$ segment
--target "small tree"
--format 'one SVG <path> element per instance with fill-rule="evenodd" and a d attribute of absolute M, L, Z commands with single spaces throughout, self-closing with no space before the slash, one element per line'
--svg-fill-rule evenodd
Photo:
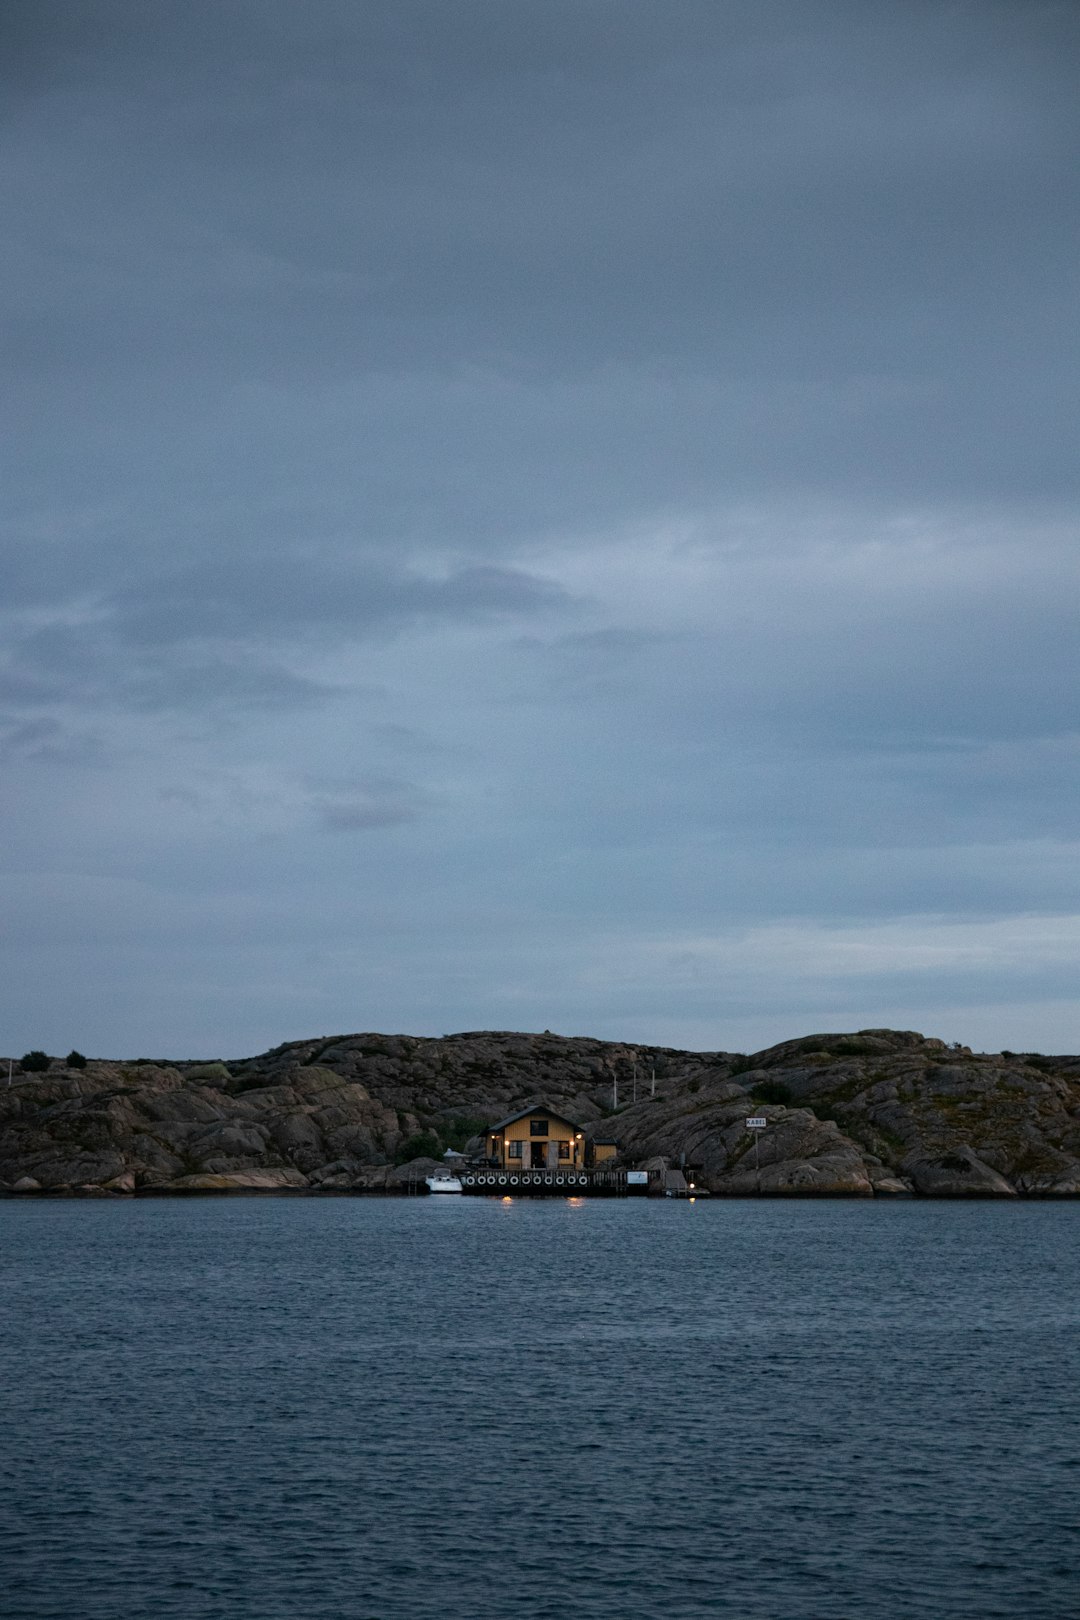
<path fill-rule="evenodd" d="M 65 1061 L 68 1068 L 79 1069 L 85 1069 L 87 1065 L 87 1059 L 82 1053 L 74 1048 L 67 1056 Z"/>
<path fill-rule="evenodd" d="M 395 1163 L 400 1165 L 417 1158 L 429 1158 L 436 1159 L 442 1155 L 442 1145 L 438 1136 L 432 1130 L 426 1130 L 407 1138 L 400 1146 L 395 1156 Z"/>
<path fill-rule="evenodd" d="M 51 1060 L 45 1052 L 38 1050 L 33 1050 L 24 1055 L 20 1062 L 20 1069 L 24 1072 L 43 1072 L 49 1070 Z"/>

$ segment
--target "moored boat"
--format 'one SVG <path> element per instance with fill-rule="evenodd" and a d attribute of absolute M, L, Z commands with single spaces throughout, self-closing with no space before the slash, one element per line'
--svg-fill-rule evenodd
<path fill-rule="evenodd" d="M 462 1193 L 462 1183 L 459 1178 L 445 1171 L 439 1171 L 425 1178 L 426 1185 L 431 1193 L 445 1194 L 450 1193 Z"/>

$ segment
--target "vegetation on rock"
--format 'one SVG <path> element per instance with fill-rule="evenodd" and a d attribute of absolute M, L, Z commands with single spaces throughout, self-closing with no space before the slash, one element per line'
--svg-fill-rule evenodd
<path fill-rule="evenodd" d="M 411 1136 L 404 1141 L 395 1153 L 395 1164 L 401 1165 L 417 1159 L 438 1159 L 443 1153 L 441 1141 L 433 1131 L 424 1131 Z"/>
<path fill-rule="evenodd" d="M 791 1101 L 792 1094 L 789 1086 L 780 1081 L 772 1080 L 767 1080 L 754 1084 L 750 1089 L 750 1095 L 756 1102 L 786 1104 Z"/>

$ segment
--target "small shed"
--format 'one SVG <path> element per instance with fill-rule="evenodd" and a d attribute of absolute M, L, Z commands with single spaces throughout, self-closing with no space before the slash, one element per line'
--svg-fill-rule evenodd
<path fill-rule="evenodd" d="M 615 1138 L 610 1136 L 594 1137 L 589 1145 L 592 1165 L 598 1167 L 615 1158 L 619 1151 L 619 1144 Z"/>

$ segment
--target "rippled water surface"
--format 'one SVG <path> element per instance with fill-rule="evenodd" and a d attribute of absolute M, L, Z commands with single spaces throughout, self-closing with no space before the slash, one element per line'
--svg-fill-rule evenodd
<path fill-rule="evenodd" d="M 19 1620 L 229 1616 L 229 1620 L 341 1620 L 674 1617 L 1072 1620 L 1079 1611 L 1080 1205 L 542 1202 L 439 1198 L 0 1203 L 0 1405 L 0 1611 Z"/>

